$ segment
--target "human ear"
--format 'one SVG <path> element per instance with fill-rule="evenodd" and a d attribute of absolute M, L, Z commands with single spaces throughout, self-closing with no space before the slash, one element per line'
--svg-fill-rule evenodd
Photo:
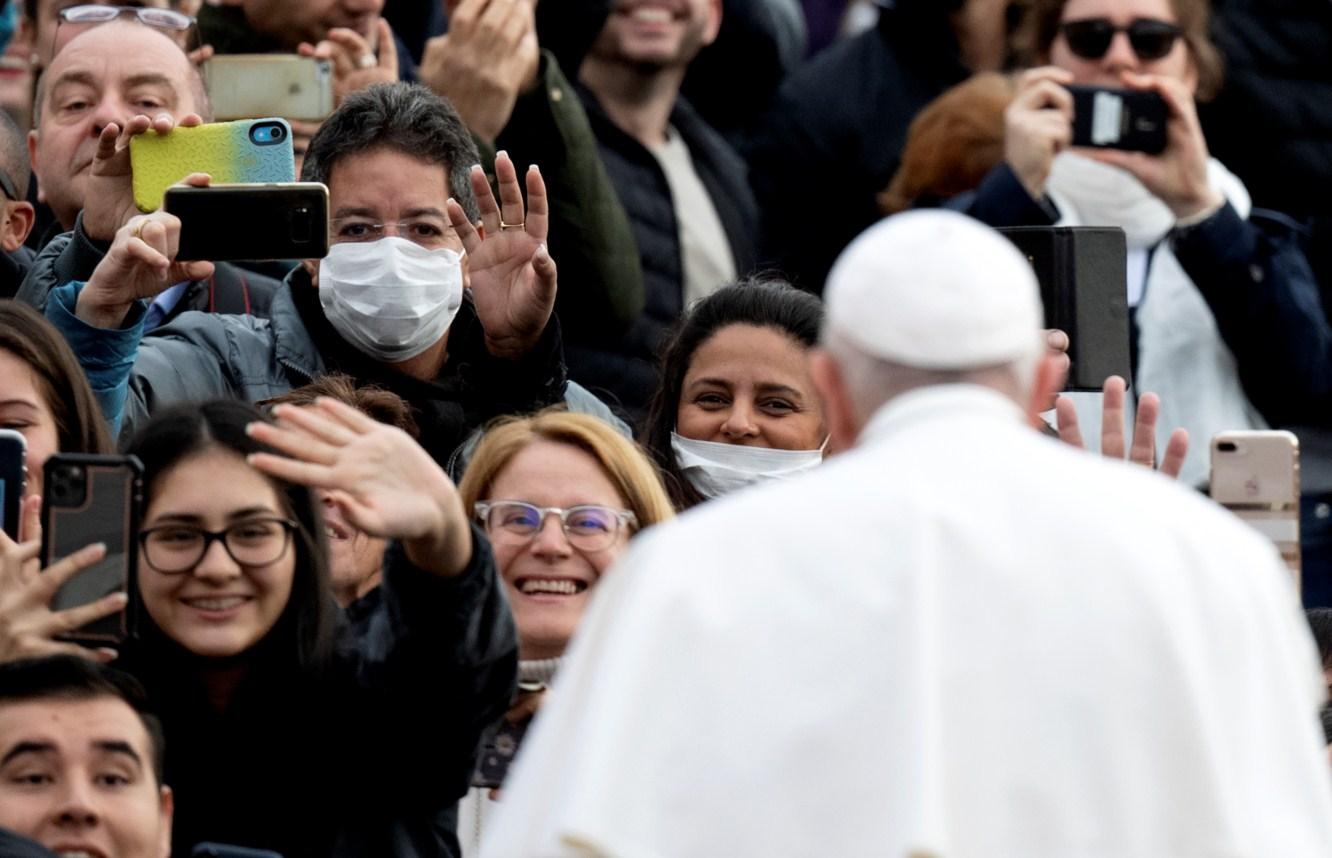
<path fill-rule="evenodd" d="M 33 206 L 26 201 L 6 202 L 4 223 L 0 228 L 0 246 L 5 252 L 12 253 L 21 247 L 31 231 L 35 221 L 35 211 Z"/>
<path fill-rule="evenodd" d="M 811 379 L 821 399 L 825 424 L 827 428 L 829 449 L 833 451 L 844 451 L 854 447 L 861 429 L 854 405 L 848 393 L 842 371 L 833 355 L 822 349 L 814 349 L 809 357 Z"/>

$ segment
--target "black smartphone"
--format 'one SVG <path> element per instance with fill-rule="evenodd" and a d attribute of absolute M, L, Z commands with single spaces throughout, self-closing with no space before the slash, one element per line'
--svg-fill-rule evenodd
<path fill-rule="evenodd" d="M 191 854 L 193 858 L 284 858 L 281 854 L 273 851 L 206 842 L 194 846 Z"/>
<path fill-rule="evenodd" d="M 1115 89 L 1069 84 L 1068 89 L 1074 99 L 1073 146 L 1116 149 L 1158 154 L 1166 149 L 1169 112 L 1164 99 L 1156 92 Z"/>
<path fill-rule="evenodd" d="M 116 592 L 125 591 L 135 568 L 142 493 L 142 465 L 136 457 L 112 455 L 55 454 L 45 464 L 42 506 L 42 566 L 47 566 L 93 543 L 105 543 L 105 557 L 64 584 L 51 601 L 51 610 L 58 611 L 89 604 Z M 92 646 L 116 645 L 129 636 L 131 625 L 127 612 L 123 611 L 70 632 L 62 638 Z"/>
<path fill-rule="evenodd" d="M 17 542 L 20 538 L 21 512 L 21 504 L 26 482 L 26 439 L 20 432 L 7 429 L 0 429 L 0 510 L 2 510 L 2 525 L 4 533 Z"/>
<path fill-rule="evenodd" d="M 472 782 L 472 786 L 493 789 L 500 788 L 517 753 L 523 738 L 531 722 L 531 718 L 516 722 L 509 721 L 507 718 L 502 720 L 484 742 Z"/>
<path fill-rule="evenodd" d="M 328 224 L 328 190 L 322 183 L 282 183 L 257 185 L 220 185 L 204 188 L 173 186 L 166 191 L 164 209 L 182 220 L 178 259 L 184 261 L 204 260 L 211 261 L 243 260 L 252 261 L 319 259 L 327 255 L 329 239 Z"/>

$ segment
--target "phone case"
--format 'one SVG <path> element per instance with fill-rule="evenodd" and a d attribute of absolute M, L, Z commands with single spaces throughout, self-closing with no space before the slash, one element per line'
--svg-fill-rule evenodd
<path fill-rule="evenodd" d="M 269 260 L 318 259 L 328 255 L 328 189 L 321 183 L 292 183 L 273 185 L 235 185 L 200 188 L 177 186 L 167 190 L 164 208 L 182 221 L 177 260 Z M 245 223 L 246 229 L 235 229 L 234 224 Z"/>
<path fill-rule="evenodd" d="M 26 481 L 26 439 L 20 432 L 7 429 L 0 429 L 0 527 L 13 540 L 18 541 L 19 537 L 21 503 Z"/>
<path fill-rule="evenodd" d="M 202 72 L 215 118 L 225 120 L 276 116 L 305 121 L 320 121 L 333 111 L 332 69 L 330 61 L 284 54 L 233 54 L 216 56 L 203 63 Z"/>
<path fill-rule="evenodd" d="M 1159 155 L 1167 146 L 1168 109 L 1162 97 L 1153 92 L 1112 89 L 1089 86 L 1069 85 L 1068 89 L 1074 97 L 1074 113 L 1072 141 L 1073 146 L 1117 149 Z"/>
<path fill-rule="evenodd" d="M 1212 440 L 1210 496 L 1275 543 L 1298 585 L 1301 566 L 1299 516 L 1300 483 L 1299 474 L 1299 443 L 1297 437 L 1288 431 L 1236 431 L 1219 433 Z"/>
<path fill-rule="evenodd" d="M 57 591 L 50 608 L 57 611 L 87 604 L 127 588 L 137 560 L 137 538 L 141 502 L 142 465 L 134 456 L 55 454 L 45 464 L 42 512 L 42 556 L 45 567 L 90 544 L 105 543 L 108 552 L 99 563 L 80 572 Z M 129 633 L 130 623 L 125 611 L 71 632 L 66 639 L 95 645 L 120 643 Z"/>
<path fill-rule="evenodd" d="M 185 128 L 177 128 L 166 136 L 150 132 L 131 138 L 130 147 L 135 201 L 140 211 L 151 212 L 161 207 L 166 189 L 193 173 L 209 173 L 214 184 L 294 182 L 295 165 L 290 126 L 282 119 L 260 119 L 208 124 Z M 271 139 L 259 140 L 266 129 Z"/>

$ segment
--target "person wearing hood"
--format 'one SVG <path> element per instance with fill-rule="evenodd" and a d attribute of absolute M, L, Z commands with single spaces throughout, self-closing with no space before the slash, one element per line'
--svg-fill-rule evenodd
<path fill-rule="evenodd" d="M 1134 386 L 1161 395 L 1161 427 L 1184 426 L 1193 442 L 1180 477 L 1189 485 L 1202 486 L 1208 477 L 1207 444 L 1219 430 L 1256 429 L 1309 419 L 1332 409 L 1332 330 L 1319 302 L 1317 286 L 1288 220 L 1252 209 L 1245 186 L 1209 153 L 1194 103 L 1215 93 L 1221 82 L 1220 58 L 1208 35 L 1209 8 L 1205 0 L 1043 0 L 1032 7 L 1020 35 L 1036 67 L 1024 74 L 1005 119 L 1004 161 L 985 178 L 966 211 L 992 226 L 1047 225 L 1119 226 L 1125 230 L 1129 247 L 1127 289 L 1133 324 Z M 1154 92 L 1163 98 L 1170 112 L 1165 150 L 1158 155 L 1102 149 L 1070 149 L 1073 106 L 1070 83 Z M 1306 593 L 1326 590 L 1331 571 L 1324 560 L 1306 567 Z M 1081 425 L 1092 430 L 1100 424 L 1093 397 L 1081 403 Z"/>
<path fill-rule="evenodd" d="M 541 173 L 534 167 L 525 174 L 530 210 L 525 207 L 516 169 L 506 155 L 497 160 L 501 205 L 491 194 L 469 134 L 449 104 L 419 85 L 396 83 L 375 86 L 349 97 L 312 140 L 302 179 L 326 183 L 330 193 L 330 251 L 323 260 L 309 260 L 292 272 L 274 300 L 272 321 L 194 313 L 145 339 L 142 332 L 143 300 L 206 263 L 172 264 L 180 221 L 164 212 L 130 218 L 86 283 L 72 282 L 53 290 L 45 312 L 73 344 L 111 422 L 126 433 L 153 411 L 169 404 L 228 395 L 254 401 L 268 400 L 330 371 L 342 371 L 361 384 L 374 383 L 403 397 L 413 407 L 425 448 L 442 464 L 472 431 L 499 414 L 530 411 L 561 400 L 566 382 L 558 324 L 552 317 L 557 271 L 545 245 L 548 208 Z"/>

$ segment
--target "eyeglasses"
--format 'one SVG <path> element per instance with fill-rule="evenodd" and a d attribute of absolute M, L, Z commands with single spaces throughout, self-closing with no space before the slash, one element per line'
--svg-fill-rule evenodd
<path fill-rule="evenodd" d="M 1170 53 L 1175 43 L 1183 34 L 1181 28 L 1171 23 L 1157 19 L 1139 18 L 1134 20 L 1126 27 L 1117 26 L 1106 18 L 1089 18 L 1061 23 L 1060 29 L 1071 52 L 1082 59 L 1097 60 L 1105 56 L 1116 34 L 1126 33 L 1133 51 L 1140 60 L 1147 61 L 1160 60 Z"/>
<path fill-rule="evenodd" d="M 394 222 L 375 222 L 363 217 L 350 216 L 330 219 L 333 242 L 348 242 L 367 243 L 377 241 L 390 234 L 401 237 L 427 248 L 440 247 L 449 232 L 449 224 L 443 217 L 431 216 L 421 216 Z"/>
<path fill-rule="evenodd" d="M 241 566 L 260 567 L 274 563 L 284 556 L 291 542 L 291 535 L 298 525 L 293 520 L 277 518 L 264 518 L 238 522 L 221 531 L 211 531 L 190 525 L 168 524 L 146 529 L 140 532 L 139 538 L 147 565 L 158 572 L 166 574 L 178 574 L 194 568 L 203 558 L 214 541 L 220 541 L 230 558 Z"/>
<path fill-rule="evenodd" d="M 67 24 L 76 27 L 94 26 L 107 23 L 123 18 L 132 18 L 145 25 L 177 37 L 181 34 L 197 35 L 196 20 L 192 17 L 170 9 L 85 4 L 73 6 L 60 10 L 51 46 L 51 56 L 74 36 L 67 32 L 62 41 L 61 27 Z M 196 39 L 177 39 L 182 47 L 188 49 Z"/>
<path fill-rule="evenodd" d="M 514 542 L 528 542 L 541 529 L 548 514 L 557 514 L 560 518 L 564 534 L 572 547 L 585 552 L 595 552 L 607 549 L 615 542 L 622 527 L 637 527 L 637 518 L 632 512 L 599 505 L 579 505 L 564 509 L 553 507 L 541 507 L 521 501 L 504 500 L 489 502 L 476 502 L 474 512 L 492 537 L 502 537 Z"/>

